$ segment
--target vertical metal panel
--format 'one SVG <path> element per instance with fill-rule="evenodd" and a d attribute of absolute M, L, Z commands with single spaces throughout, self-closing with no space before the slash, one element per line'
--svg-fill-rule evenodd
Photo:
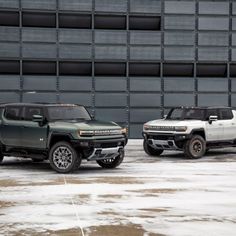
<path fill-rule="evenodd" d="M 233 17 L 232 20 L 232 30 L 236 30 L 236 17 Z"/>
<path fill-rule="evenodd" d="M 12 57 L 16 58 L 20 56 L 20 50 L 19 43 L 0 43 L 0 57 L 7 58 L 14 58 Z"/>
<path fill-rule="evenodd" d="M 19 8 L 19 0 L 0 0 L 0 8 Z"/>
<path fill-rule="evenodd" d="M 95 106 L 98 107 L 126 107 L 127 105 L 127 95 L 124 93 L 99 93 L 95 94 Z"/>
<path fill-rule="evenodd" d="M 161 117 L 161 110 L 159 109 L 131 109 L 130 112 L 130 120 L 131 122 L 140 123 L 144 123 L 151 120 L 157 119 Z"/>
<path fill-rule="evenodd" d="M 0 90 L 20 90 L 20 76 L 16 75 L 0 75 Z"/>
<path fill-rule="evenodd" d="M 228 106 L 228 94 L 198 94 L 198 105 L 201 106 Z"/>
<path fill-rule="evenodd" d="M 160 32 L 146 31 L 130 31 L 130 44 L 135 44 L 150 45 L 148 44 L 156 45 L 160 45 L 161 43 L 161 34 Z"/>
<path fill-rule="evenodd" d="M 65 0 L 67 1 L 63 0 L 59 0 L 59 9 L 62 10 L 79 11 L 91 11 L 92 9 L 92 0 Z"/>
<path fill-rule="evenodd" d="M 234 1 L 232 4 L 232 14 L 235 15 L 236 15 L 236 3 Z"/>
<path fill-rule="evenodd" d="M 56 0 L 19 0 L 21 1 L 21 5 L 23 9 L 36 9 L 51 10 L 55 10 L 56 8 L 57 3 Z"/>
<path fill-rule="evenodd" d="M 202 48 L 198 48 L 198 60 L 215 61 L 227 61 L 228 59 L 228 47 L 209 47 L 206 47 Z"/>
<path fill-rule="evenodd" d="M 57 100 L 56 93 L 50 93 L 52 92 L 48 93 L 40 92 L 41 93 L 35 92 L 37 93 L 23 93 L 23 102 L 37 102 L 52 103 L 56 103 Z"/>
<path fill-rule="evenodd" d="M 78 104 L 82 104 L 82 105 L 90 107 L 92 104 L 92 98 L 91 93 L 84 93 L 79 92 L 75 93 L 60 93 L 60 97 L 59 99 L 61 103 L 67 103 Z"/>
<path fill-rule="evenodd" d="M 95 11 L 102 12 L 126 12 L 127 10 L 127 0 L 118 0 L 120 1 L 114 0 L 98 0 L 100 1 L 95 1 Z"/>
<path fill-rule="evenodd" d="M 152 94 L 140 93 L 136 94 L 132 93 L 131 95 L 130 93 L 130 106 L 133 107 L 159 107 L 161 104 L 161 98 L 160 94 Z"/>
<path fill-rule="evenodd" d="M 232 94 L 231 97 L 231 105 L 232 107 L 236 107 L 236 94 Z"/>
<path fill-rule="evenodd" d="M 135 13 L 160 13 L 161 11 L 161 0 L 130 0 L 130 12 Z"/>
<path fill-rule="evenodd" d="M 39 28 L 23 28 L 22 31 L 22 41 L 25 42 L 56 42 L 56 31 L 55 29 Z"/>
<path fill-rule="evenodd" d="M 236 33 L 232 33 L 232 44 L 231 42 L 232 46 L 236 46 Z"/>
<path fill-rule="evenodd" d="M 178 93 L 174 94 L 175 93 L 171 94 L 165 93 L 164 96 L 164 106 L 170 107 L 181 106 L 194 106 L 194 95 L 192 94 L 182 94 Z"/>
<path fill-rule="evenodd" d="M 164 78 L 164 91 L 186 91 L 186 92 L 190 91 L 194 91 L 194 78 L 189 77 L 191 78 L 172 77 L 168 77 Z"/>
<path fill-rule="evenodd" d="M 114 44 L 126 44 L 127 42 L 127 33 L 126 31 L 122 31 L 116 30 L 117 31 L 107 30 L 96 30 L 95 33 L 95 43 Z"/>
<path fill-rule="evenodd" d="M 194 45 L 195 41 L 195 33 L 193 32 L 165 32 L 164 35 L 164 44 L 167 45 Z"/>
<path fill-rule="evenodd" d="M 91 91 L 92 87 L 92 77 L 88 77 L 74 76 L 60 76 L 59 81 L 59 89 L 62 91 Z"/>
<path fill-rule="evenodd" d="M 229 37 L 228 32 L 200 32 L 202 33 L 198 33 L 198 44 L 201 45 L 206 45 L 213 46 L 211 45 L 220 46 L 228 46 L 229 42 Z"/>
<path fill-rule="evenodd" d="M 167 29 L 171 29 L 176 30 L 180 29 L 187 30 L 194 30 L 195 28 L 195 17 L 191 16 L 165 16 L 164 23 L 164 28 Z"/>
<path fill-rule="evenodd" d="M 164 52 L 164 59 L 167 60 L 194 60 L 195 56 L 195 49 L 192 47 L 165 47 Z"/>
<path fill-rule="evenodd" d="M 231 81 L 231 90 L 232 92 L 236 92 L 236 78 L 232 78 Z"/>
<path fill-rule="evenodd" d="M 165 13 L 183 14 L 194 14 L 195 12 L 195 2 L 191 1 L 165 1 Z"/>
<path fill-rule="evenodd" d="M 20 102 L 20 97 L 19 93 L 13 92 L 1 92 L 0 95 L 0 103 L 9 103 Z"/>
<path fill-rule="evenodd" d="M 146 91 L 148 92 L 161 91 L 161 78 L 155 77 L 130 77 L 130 91 L 140 91 L 138 92 Z"/>
<path fill-rule="evenodd" d="M 91 59 L 92 55 L 92 49 L 90 45 L 77 45 L 61 44 L 59 48 L 59 56 L 60 58 L 71 59 Z"/>
<path fill-rule="evenodd" d="M 132 124 L 131 123 L 129 132 L 130 138 L 140 138 L 141 140 L 142 136 L 143 124 Z"/>
<path fill-rule="evenodd" d="M 44 90 L 49 90 L 55 91 L 56 89 L 56 77 L 54 76 L 24 76 L 23 79 L 23 89 L 26 90 L 31 90 L 35 91 Z"/>
<path fill-rule="evenodd" d="M 121 59 L 125 60 L 127 57 L 127 50 L 126 46 L 95 46 L 95 59 Z"/>
<path fill-rule="evenodd" d="M 228 80 L 225 78 L 198 78 L 198 91 L 203 92 L 227 92 L 228 90 Z"/>
<path fill-rule="evenodd" d="M 95 80 L 95 90 L 98 91 L 126 91 L 127 89 L 127 79 L 124 77 L 96 77 Z"/>
<path fill-rule="evenodd" d="M 10 27 L 0 26 L 0 41 L 7 41 L 9 42 L 14 41 L 12 42 L 16 41 L 19 41 L 20 39 L 20 35 L 19 28 L 15 27 Z"/>
<path fill-rule="evenodd" d="M 123 121 L 127 120 L 127 113 L 125 109 L 110 109 L 100 108 L 96 108 L 95 113 L 96 115 L 96 119 L 110 121 L 121 122 L 125 122 Z"/>
<path fill-rule="evenodd" d="M 92 42 L 92 34 L 91 30 L 77 29 L 59 29 L 59 42 L 62 43 L 88 43 L 88 44 Z"/>
<path fill-rule="evenodd" d="M 229 18 L 225 17 L 199 17 L 199 21 L 198 22 L 199 26 L 199 30 L 220 30 L 218 31 L 228 30 L 229 28 Z"/>
<path fill-rule="evenodd" d="M 156 47 L 152 46 L 153 47 L 143 46 L 131 46 L 130 49 L 130 59 L 133 60 L 160 60 L 161 58 L 161 49 L 160 47 Z"/>
<path fill-rule="evenodd" d="M 57 55 L 56 44 L 38 44 L 28 43 L 24 43 L 22 46 L 22 56 L 25 58 L 49 58 L 51 59 L 56 58 Z"/>
<path fill-rule="evenodd" d="M 236 61 L 236 48 L 232 48 L 231 53 L 231 57 L 232 61 Z"/>
<path fill-rule="evenodd" d="M 225 1 L 226 2 L 212 2 L 209 1 L 205 2 L 199 2 L 199 14 L 212 14 L 225 15 L 229 14 L 229 2 Z"/>

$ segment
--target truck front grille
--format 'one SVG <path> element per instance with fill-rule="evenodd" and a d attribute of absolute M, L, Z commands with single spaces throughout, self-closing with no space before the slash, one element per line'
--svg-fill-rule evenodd
<path fill-rule="evenodd" d="M 173 139 L 173 136 L 165 135 L 157 135 L 153 136 L 148 137 L 155 140 L 169 140 Z"/>
<path fill-rule="evenodd" d="M 118 143 L 114 142 L 110 143 L 101 143 L 103 144 L 99 143 L 97 143 L 93 146 L 96 148 L 108 148 L 117 147 L 118 145 Z"/>

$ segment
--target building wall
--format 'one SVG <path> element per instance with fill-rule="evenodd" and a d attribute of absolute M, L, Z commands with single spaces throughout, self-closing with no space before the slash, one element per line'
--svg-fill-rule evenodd
<path fill-rule="evenodd" d="M 160 117 L 170 108 L 174 106 L 185 105 L 194 106 L 217 105 L 236 106 L 236 2 L 230 1 L 187 0 L 183 1 L 155 0 L 0 0 L 0 102 L 58 102 L 84 104 L 98 119 L 113 120 L 129 128 L 131 138 L 141 137 L 142 124 L 146 121 Z"/>

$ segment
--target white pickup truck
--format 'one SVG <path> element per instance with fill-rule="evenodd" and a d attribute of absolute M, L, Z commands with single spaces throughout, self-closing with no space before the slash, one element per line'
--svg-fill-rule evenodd
<path fill-rule="evenodd" d="M 182 150 L 187 158 L 201 158 L 210 148 L 220 148 L 236 146 L 236 111 L 226 107 L 180 107 L 180 108 L 172 108 L 166 117 L 162 119 L 150 121 L 144 124 L 143 131 L 144 142 L 143 144 L 145 152 L 149 155 L 154 156 L 160 156 L 164 150 Z"/>

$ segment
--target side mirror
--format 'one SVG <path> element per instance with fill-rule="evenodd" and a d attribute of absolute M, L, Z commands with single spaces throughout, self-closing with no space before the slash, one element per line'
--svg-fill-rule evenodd
<path fill-rule="evenodd" d="M 93 121 L 95 118 L 94 114 L 91 114 L 90 116 Z"/>
<path fill-rule="evenodd" d="M 209 117 L 209 121 L 210 125 L 213 121 L 217 121 L 218 120 L 218 116 L 213 116 L 213 115 Z"/>
<path fill-rule="evenodd" d="M 167 115 L 165 115 L 164 114 L 163 119 L 166 119 L 167 117 Z"/>
<path fill-rule="evenodd" d="M 39 125 L 43 125 L 44 121 L 44 120 L 43 116 L 39 115 L 33 115 L 33 119 L 32 120 L 33 122 L 37 122 Z"/>

